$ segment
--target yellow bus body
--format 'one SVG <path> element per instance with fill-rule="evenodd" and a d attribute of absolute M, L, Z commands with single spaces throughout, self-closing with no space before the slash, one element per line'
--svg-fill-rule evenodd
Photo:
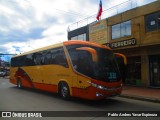
<path fill-rule="evenodd" d="M 67 50 L 66 51 L 66 46 L 74 44 L 85 44 L 95 46 L 100 48 L 104 48 L 110 50 L 112 50 L 111 49 L 105 46 L 96 44 L 94 43 L 84 41 L 80 41 L 74 40 L 76 41 L 67 41 L 60 44 L 54 45 L 53 45 L 35 50 L 18 55 L 13 57 L 13 59 L 16 58 L 27 55 L 51 49 L 56 48 L 62 47 L 64 51 L 68 65 L 68 67 L 66 67 L 59 65 L 52 64 L 46 65 L 25 66 L 17 67 L 11 66 L 10 71 L 10 82 L 16 85 L 17 85 L 17 81 L 20 80 L 22 81 L 22 86 L 25 87 L 37 89 L 50 92 L 58 93 L 59 85 L 60 83 L 64 82 L 68 85 L 69 89 L 69 93 L 71 97 L 72 96 L 91 100 L 95 100 L 104 99 L 108 97 L 113 96 L 119 95 L 121 94 L 122 86 L 122 80 L 120 80 L 116 82 L 105 82 L 94 79 L 86 76 L 75 71 L 74 69 Z M 101 89 L 101 88 L 105 88 L 106 89 Z"/>

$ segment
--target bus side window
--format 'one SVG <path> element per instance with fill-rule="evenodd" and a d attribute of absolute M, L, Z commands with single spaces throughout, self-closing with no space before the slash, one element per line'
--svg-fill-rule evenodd
<path fill-rule="evenodd" d="M 93 69 L 92 64 L 91 54 L 86 51 L 78 51 L 78 62 L 77 60 L 78 64 L 77 67 L 77 71 L 79 71 L 79 72 L 84 74 L 88 76 L 89 76 L 93 75 L 92 70 Z"/>
<path fill-rule="evenodd" d="M 25 55 L 23 56 L 19 56 L 21 57 L 17 58 L 17 67 L 19 67 L 26 66 L 25 62 L 26 56 Z"/>
<path fill-rule="evenodd" d="M 35 53 L 34 56 L 34 61 L 36 65 L 41 65 L 41 53 Z"/>
<path fill-rule="evenodd" d="M 70 55 L 72 59 L 72 62 L 74 69 L 77 69 L 78 61 L 78 56 L 77 51 L 74 51 L 70 52 Z"/>
<path fill-rule="evenodd" d="M 51 63 L 54 64 L 60 65 L 66 67 L 68 67 L 67 59 L 66 58 L 63 48 L 59 48 L 52 51 L 51 59 Z"/>
<path fill-rule="evenodd" d="M 44 64 L 46 65 L 51 64 L 52 58 L 52 57 L 50 52 L 46 52 L 48 53 L 44 54 L 45 58 L 44 59 Z"/>
<path fill-rule="evenodd" d="M 56 48 L 54 49 L 53 49 L 37 53 L 34 54 L 34 60 L 33 60 L 36 65 L 45 65 L 54 64 L 61 65 L 65 67 L 69 67 L 68 66 L 67 60 L 65 54 L 63 50 L 63 48 Z"/>
<path fill-rule="evenodd" d="M 28 54 L 26 57 L 25 62 L 26 66 L 34 66 L 35 64 L 33 57 L 33 54 Z"/>

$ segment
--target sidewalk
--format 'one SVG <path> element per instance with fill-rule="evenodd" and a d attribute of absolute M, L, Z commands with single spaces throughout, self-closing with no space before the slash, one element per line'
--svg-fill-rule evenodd
<path fill-rule="evenodd" d="M 124 84 L 121 96 L 122 97 L 130 98 L 135 99 L 143 100 L 147 101 L 156 102 L 160 103 L 160 88 L 154 88 L 140 87 L 125 85 Z"/>

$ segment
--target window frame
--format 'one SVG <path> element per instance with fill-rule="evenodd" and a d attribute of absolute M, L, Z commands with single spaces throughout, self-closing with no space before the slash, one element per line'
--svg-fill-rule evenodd
<path fill-rule="evenodd" d="M 132 21 L 130 20 L 129 20 L 116 24 L 112 25 L 111 28 L 111 40 L 119 39 L 120 38 L 127 37 L 132 35 Z M 128 32 L 123 32 L 123 31 L 127 31 Z M 118 27 L 120 28 L 116 28 L 116 26 Z M 115 27 L 114 29 L 112 28 Z M 118 35 L 116 34 L 119 33 Z M 123 34 L 126 33 L 128 34 Z"/>
<path fill-rule="evenodd" d="M 82 33 L 84 34 L 80 34 L 76 36 L 71 37 L 71 40 L 81 40 L 86 41 L 87 39 L 86 40 L 87 36 L 87 33 Z M 81 38 L 83 39 L 80 39 Z"/>
<path fill-rule="evenodd" d="M 151 13 L 144 16 L 145 26 L 145 31 L 146 33 L 160 30 L 160 11 L 152 13 Z"/>

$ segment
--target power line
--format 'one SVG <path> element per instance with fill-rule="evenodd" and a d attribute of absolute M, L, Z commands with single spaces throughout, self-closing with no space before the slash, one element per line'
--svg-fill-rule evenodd
<path fill-rule="evenodd" d="M 72 11 L 67 11 L 55 8 L 53 8 L 54 10 L 59 11 L 59 13 L 68 14 L 68 15 L 77 16 L 85 17 L 89 15 L 85 14 L 84 14 Z M 17 2 L 16 1 L 5 1 L 8 2 L 12 2 L 14 4 L 12 4 L 15 8 L 17 4 Z M 27 6 L 34 8 L 32 5 L 28 4 Z M 23 0 L 29 3 L 31 1 L 25 0 Z M 57 14 L 58 14 L 58 13 L 57 13 Z"/>

